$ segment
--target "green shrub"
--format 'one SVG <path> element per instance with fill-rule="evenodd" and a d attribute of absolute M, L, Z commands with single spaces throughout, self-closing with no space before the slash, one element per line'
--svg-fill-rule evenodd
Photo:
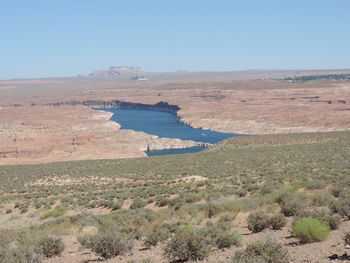
<path fill-rule="evenodd" d="M 21 246 L 16 248 L 8 250 L 6 255 L 4 259 L 2 259 L 0 254 L 0 262 L 9 263 L 41 263 L 43 259 L 43 255 L 35 251 L 35 249 L 31 246 Z"/>
<path fill-rule="evenodd" d="M 166 245 L 165 248 L 165 254 L 167 258 L 173 261 L 200 260 L 205 258 L 208 256 L 210 249 L 209 243 L 204 236 L 195 231 L 190 228 L 182 228 L 176 232 Z"/>
<path fill-rule="evenodd" d="M 339 197 L 343 191 L 344 187 L 337 185 L 335 185 L 330 188 L 330 193 L 335 197 Z"/>
<path fill-rule="evenodd" d="M 350 195 L 347 196 L 339 198 L 339 200 L 331 202 L 330 208 L 334 213 L 338 213 L 342 216 L 347 217 L 345 218 L 350 219 Z"/>
<path fill-rule="evenodd" d="M 145 237 L 144 244 L 147 248 L 150 248 L 151 246 L 155 246 L 159 243 L 157 242 L 161 242 L 165 240 L 169 237 L 170 233 L 166 228 L 157 227 L 153 227 L 149 232 L 147 232 Z"/>
<path fill-rule="evenodd" d="M 163 207 L 167 205 L 168 205 L 168 201 L 165 197 L 161 196 L 160 196 L 156 198 L 155 201 L 155 205 L 159 207 Z"/>
<path fill-rule="evenodd" d="M 218 235 L 215 242 L 218 248 L 222 249 L 223 248 L 228 248 L 232 246 L 241 246 L 243 242 L 243 240 L 241 234 L 236 231 L 232 232 L 233 231 L 226 231 L 218 234 Z"/>
<path fill-rule="evenodd" d="M 305 214 L 306 207 L 305 200 L 304 200 L 300 197 L 296 196 L 288 195 L 286 197 L 282 199 L 281 204 L 281 212 L 286 216 L 293 216 L 302 215 L 304 212 Z"/>
<path fill-rule="evenodd" d="M 131 203 L 130 209 L 136 209 L 144 207 L 146 204 L 146 202 L 140 199 L 135 199 L 132 204 Z"/>
<path fill-rule="evenodd" d="M 36 208 L 37 209 L 41 208 L 42 204 L 43 203 L 37 200 L 34 202 L 35 209 Z"/>
<path fill-rule="evenodd" d="M 322 189 L 326 186 L 325 182 L 313 180 L 308 182 L 307 181 L 306 186 L 307 188 L 313 190 Z"/>
<path fill-rule="evenodd" d="M 245 189 L 241 189 L 237 190 L 236 194 L 240 197 L 245 197 L 247 195 L 248 191 Z"/>
<path fill-rule="evenodd" d="M 98 205 L 101 207 L 110 208 L 111 210 L 114 205 L 114 202 L 109 200 L 103 200 L 99 201 Z"/>
<path fill-rule="evenodd" d="M 111 208 L 113 211 L 118 210 L 122 208 L 123 202 L 119 201 L 116 202 L 115 201 Z"/>
<path fill-rule="evenodd" d="M 319 220 L 314 218 L 309 217 L 307 218 L 302 218 L 294 222 L 292 228 L 292 234 L 299 238 L 301 241 L 306 242 L 325 241 L 329 235 L 330 231 L 330 230 L 329 226 L 325 223 Z"/>
<path fill-rule="evenodd" d="M 50 236 L 45 236 L 41 238 L 35 243 L 35 251 L 38 253 L 43 255 L 47 258 L 51 258 L 52 257 L 61 255 L 64 250 L 65 247 L 63 242 L 61 238 Z"/>
<path fill-rule="evenodd" d="M 183 223 L 179 221 L 171 221 L 167 222 L 163 222 L 160 227 L 163 228 L 165 228 L 168 232 L 173 233 L 175 233 Z"/>
<path fill-rule="evenodd" d="M 263 231 L 264 229 L 269 228 L 270 224 L 269 220 L 269 216 L 267 214 L 260 212 L 254 212 L 250 214 L 249 214 L 247 222 L 248 224 L 248 229 L 254 233 Z"/>
<path fill-rule="evenodd" d="M 5 240 L 1 235 L 0 233 L 0 262 L 6 262 L 6 260 L 9 256 L 9 249 L 8 245 L 9 241 Z"/>
<path fill-rule="evenodd" d="M 323 209 L 316 209 L 308 213 L 308 217 L 310 217 L 315 218 L 328 224 L 331 230 L 339 229 L 338 228 L 341 223 L 341 221 L 342 217 L 340 215 L 336 214 L 331 215 L 327 210 Z"/>
<path fill-rule="evenodd" d="M 58 207 L 54 209 L 45 213 L 39 218 L 44 219 L 51 217 L 55 217 L 54 218 L 64 215 L 68 209 L 69 208 L 63 207 Z"/>
<path fill-rule="evenodd" d="M 289 257 L 287 249 L 280 244 L 271 239 L 257 241 L 247 246 L 246 249 L 236 251 L 235 255 L 231 262 L 234 263 L 289 263 Z"/>
<path fill-rule="evenodd" d="M 222 207 L 216 204 L 214 204 L 210 203 L 205 206 L 206 217 L 211 218 L 217 216 L 220 212 L 221 214 L 222 208 Z"/>
<path fill-rule="evenodd" d="M 334 198 L 329 192 L 315 192 L 312 197 L 312 203 L 316 206 L 326 206 L 330 205 L 330 204 Z"/>
<path fill-rule="evenodd" d="M 223 214 L 222 214 L 219 219 L 218 221 L 219 225 L 221 223 L 232 223 L 235 219 L 237 215 L 237 213 L 227 212 Z"/>
<path fill-rule="evenodd" d="M 329 226 L 331 230 L 335 230 L 339 228 L 342 219 L 340 215 L 336 214 L 332 215 L 330 215 L 325 218 L 323 219 L 325 220 L 319 219 L 320 220 L 326 222 Z"/>
<path fill-rule="evenodd" d="M 283 228 L 287 224 L 287 220 L 284 215 L 280 214 L 273 214 L 275 215 L 271 215 L 268 220 L 269 227 L 270 227 L 274 230 L 279 230 Z"/>
<path fill-rule="evenodd" d="M 28 207 L 21 207 L 20 209 L 20 213 L 23 214 L 28 212 Z"/>
<path fill-rule="evenodd" d="M 88 236 L 79 237 L 78 241 L 84 246 L 91 249 L 94 252 L 100 256 L 107 259 L 115 257 L 131 249 L 133 246 L 132 236 L 121 233 L 115 229 L 111 228 L 107 228 L 94 235 Z"/>
<path fill-rule="evenodd" d="M 230 231 L 231 225 L 230 223 L 216 223 L 208 222 L 206 227 L 200 229 L 199 232 L 201 235 L 206 237 L 207 239 L 211 244 L 212 245 L 216 245 L 216 241 L 220 234 Z"/>

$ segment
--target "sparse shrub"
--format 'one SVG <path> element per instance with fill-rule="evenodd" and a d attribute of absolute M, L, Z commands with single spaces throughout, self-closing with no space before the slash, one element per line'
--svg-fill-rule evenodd
<path fill-rule="evenodd" d="M 270 227 L 274 230 L 279 230 L 283 228 L 287 224 L 287 220 L 284 215 L 280 214 L 273 214 L 275 215 L 271 215 L 268 220 L 269 224 L 269 228 Z"/>
<path fill-rule="evenodd" d="M 223 214 L 222 214 L 219 219 L 218 221 L 219 225 L 221 223 L 232 223 L 235 219 L 237 215 L 237 213 L 227 212 Z"/>
<path fill-rule="evenodd" d="M 220 205 L 210 203 L 208 204 L 207 204 L 205 208 L 206 216 L 209 218 L 215 217 L 217 215 L 222 211 L 222 207 L 218 206 Z"/>
<path fill-rule="evenodd" d="M 175 233 L 183 223 L 179 221 L 169 221 L 171 222 L 166 222 L 162 223 L 160 227 L 165 228 L 168 232 L 173 233 Z"/>
<path fill-rule="evenodd" d="M 219 233 L 216 239 L 216 242 L 215 242 L 218 248 L 222 249 L 223 248 L 228 248 L 232 246 L 241 246 L 243 242 L 243 240 L 241 234 L 236 231 L 232 232 L 233 231 L 224 231 L 220 233 Z"/>
<path fill-rule="evenodd" d="M 343 191 L 343 187 L 338 185 L 335 185 L 330 188 L 330 192 L 334 197 L 338 198 Z"/>
<path fill-rule="evenodd" d="M 305 200 L 299 197 L 288 195 L 286 197 L 281 200 L 281 211 L 284 215 L 289 217 L 290 216 L 302 215 L 305 211 L 306 207 Z"/>
<path fill-rule="evenodd" d="M 97 206 L 97 202 L 92 202 L 88 204 L 88 208 L 96 208 Z"/>
<path fill-rule="evenodd" d="M 215 224 L 211 222 L 207 222 L 207 226 L 199 230 L 199 233 L 207 238 L 212 245 L 216 245 L 216 241 L 220 234 L 230 231 L 230 228 L 231 224 L 229 223 L 217 223 Z"/>
<path fill-rule="evenodd" d="M 249 214 L 247 222 L 248 224 L 248 229 L 254 233 L 263 231 L 265 229 L 269 227 L 269 217 L 267 214 L 260 212 L 254 212 L 250 214 Z"/>
<path fill-rule="evenodd" d="M 180 228 L 173 236 L 166 245 L 165 250 L 165 254 L 167 258 L 173 261 L 200 260 L 205 258 L 208 256 L 210 249 L 209 243 L 204 236 L 195 231 L 190 227 L 185 228 Z"/>
<path fill-rule="evenodd" d="M 99 202 L 99 206 L 112 209 L 113 205 L 114 207 L 114 202 L 109 200 L 103 200 Z"/>
<path fill-rule="evenodd" d="M 7 209 L 6 212 L 6 214 L 11 214 L 13 212 L 12 209 Z"/>
<path fill-rule="evenodd" d="M 28 212 L 28 207 L 21 207 L 20 209 L 20 213 L 23 214 Z"/>
<path fill-rule="evenodd" d="M 312 201 L 314 205 L 319 206 L 328 206 L 332 201 L 332 199 L 334 199 L 330 193 L 326 192 L 315 192 L 312 197 Z"/>
<path fill-rule="evenodd" d="M 168 205 L 168 201 L 165 197 L 161 196 L 160 196 L 156 198 L 155 201 L 155 205 L 159 207 L 163 207 L 167 205 Z"/>
<path fill-rule="evenodd" d="M 315 218 L 328 224 L 331 230 L 334 230 L 338 228 L 341 223 L 341 221 L 342 217 L 340 215 L 336 214 L 330 214 L 327 210 L 323 209 L 316 209 L 307 214 L 310 217 Z"/>
<path fill-rule="evenodd" d="M 330 215 L 325 218 L 323 219 L 325 220 L 320 219 L 320 220 L 325 222 L 328 223 L 329 226 L 331 230 L 335 230 L 339 228 L 342 219 L 340 215 L 336 214 L 334 215 Z"/>
<path fill-rule="evenodd" d="M 302 218 L 293 223 L 292 230 L 292 234 L 299 238 L 302 242 L 309 242 L 322 241 L 326 240 L 330 232 L 330 230 L 329 226 L 325 223 L 319 220 L 314 218 L 309 217 L 307 218 Z"/>
<path fill-rule="evenodd" d="M 266 183 L 261 187 L 260 192 L 260 193 L 264 195 L 267 194 L 272 193 L 274 189 L 274 186 L 272 184 Z"/>
<path fill-rule="evenodd" d="M 9 239 L 1 233 L 0 234 L 0 262 L 6 262 L 6 258 L 8 258 L 9 249 L 8 245 L 9 243 Z"/>
<path fill-rule="evenodd" d="M 37 200 L 34 202 L 35 209 L 36 208 L 37 209 L 41 208 L 42 204 L 43 203 Z"/>
<path fill-rule="evenodd" d="M 56 218 L 65 214 L 67 210 L 67 208 L 65 207 L 56 207 L 56 208 L 43 214 L 40 218 L 42 219 L 46 219 L 47 218 L 52 217 Z"/>
<path fill-rule="evenodd" d="M 156 227 L 154 227 L 147 233 L 145 237 L 144 244 L 147 248 L 150 248 L 151 246 L 155 246 L 159 243 L 157 242 L 161 242 L 165 240 L 169 237 L 170 233 L 169 232 L 166 228 Z"/>
<path fill-rule="evenodd" d="M 344 238 L 345 243 L 346 245 L 350 245 L 350 232 L 346 232 L 348 233 L 345 233 Z"/>
<path fill-rule="evenodd" d="M 61 255 L 65 247 L 63 242 L 61 238 L 50 236 L 44 236 L 37 241 L 34 248 L 36 252 L 43 255 L 47 258 L 51 258 L 52 257 Z"/>
<path fill-rule="evenodd" d="M 245 197 L 247 195 L 248 191 L 245 189 L 239 189 L 236 194 L 240 197 Z"/>
<path fill-rule="evenodd" d="M 43 255 L 40 253 L 36 252 L 34 248 L 30 246 L 19 246 L 19 247 L 7 250 L 7 255 L 4 261 L 3 262 L 0 255 L 0 262 L 13 263 L 41 263 L 43 259 Z"/>
<path fill-rule="evenodd" d="M 350 195 L 347 196 L 339 198 L 339 200 L 334 201 L 330 204 L 330 208 L 334 213 L 338 213 L 348 219 L 350 219 Z"/>
<path fill-rule="evenodd" d="M 140 199 L 135 199 L 132 204 L 131 203 L 130 209 L 136 209 L 144 207 L 146 204 L 147 203 Z"/>
<path fill-rule="evenodd" d="M 89 236 L 84 236 L 79 238 L 78 241 L 84 246 L 91 249 L 94 252 L 106 259 L 115 257 L 131 249 L 133 245 L 132 237 L 116 230 L 112 228 L 108 228 L 97 233 L 97 234 Z"/>
<path fill-rule="evenodd" d="M 121 209 L 123 204 L 121 201 L 116 201 L 118 202 L 114 202 L 114 203 L 111 208 L 112 208 L 113 211 Z"/>
<path fill-rule="evenodd" d="M 231 262 L 232 263 L 289 263 L 289 257 L 287 249 L 282 247 L 282 245 L 271 239 L 267 239 L 265 240 L 260 240 L 248 245 L 246 249 L 236 251 L 235 255 Z"/>
<path fill-rule="evenodd" d="M 311 180 L 313 181 L 310 181 L 306 183 L 306 187 L 311 190 L 323 189 L 326 185 L 324 182 L 315 180 Z"/>

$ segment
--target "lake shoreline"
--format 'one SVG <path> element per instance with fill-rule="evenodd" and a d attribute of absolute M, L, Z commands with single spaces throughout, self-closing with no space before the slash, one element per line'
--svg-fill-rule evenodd
<path fill-rule="evenodd" d="M 139 107 L 135 109 L 130 108 L 93 108 L 96 110 L 104 110 L 113 113 L 111 120 L 116 122 L 120 125 L 121 129 L 125 129 L 143 132 L 147 134 L 157 136 L 160 138 L 174 138 L 182 140 L 190 140 L 198 143 L 198 145 L 187 147 L 164 149 L 159 149 L 155 150 L 151 149 L 144 151 L 147 156 L 151 156 L 175 154 L 182 154 L 198 152 L 206 148 L 210 145 L 215 144 L 227 138 L 235 136 L 242 136 L 239 134 L 227 133 L 223 133 L 210 130 L 204 130 L 200 128 L 194 128 L 187 124 L 180 121 L 176 113 L 172 111 L 152 109 L 143 109 Z M 170 105 L 165 103 L 162 106 Z"/>

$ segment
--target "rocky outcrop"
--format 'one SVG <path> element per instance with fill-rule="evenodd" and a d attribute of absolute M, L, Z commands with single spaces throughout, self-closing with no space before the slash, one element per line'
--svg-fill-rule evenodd
<path fill-rule="evenodd" d="M 51 106 L 74 105 L 83 105 L 88 106 L 93 108 L 104 109 L 117 109 L 115 108 L 124 109 L 132 109 L 149 110 L 153 110 L 172 113 L 176 115 L 180 108 L 176 105 L 172 105 L 162 101 L 155 104 L 148 104 L 128 102 L 117 100 L 104 101 L 100 100 L 86 100 L 84 101 L 70 101 L 53 103 L 45 104 L 45 106 Z"/>
<path fill-rule="evenodd" d="M 103 69 L 97 70 L 89 74 L 88 77 L 96 79 L 102 78 L 106 79 L 107 78 L 122 80 L 126 80 L 134 78 L 134 77 L 143 72 L 142 68 L 138 67 L 117 66 L 112 66 L 107 69 Z"/>
<path fill-rule="evenodd" d="M 105 111 L 97 111 L 81 105 L 63 105 L 59 107 L 41 106 L 9 107 L 0 110 L 0 165 L 11 164 L 40 163 L 61 161 L 95 159 L 110 159 L 125 158 L 146 157 L 145 151 L 150 150 L 154 150 L 178 148 L 184 148 L 201 145 L 201 143 L 170 138 L 161 138 L 141 132 L 121 129 L 119 124 L 110 120 L 112 113 Z"/>

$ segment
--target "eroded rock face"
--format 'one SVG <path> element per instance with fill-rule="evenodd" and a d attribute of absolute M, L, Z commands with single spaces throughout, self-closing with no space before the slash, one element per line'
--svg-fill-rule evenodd
<path fill-rule="evenodd" d="M 96 111 L 86 106 L 77 106 L 62 106 L 58 107 L 44 106 L 34 106 L 3 108 L 0 112 L 0 164 L 38 163 L 45 162 L 91 159 L 110 159 L 119 158 L 142 157 L 146 156 L 143 151 L 161 149 L 190 147 L 199 144 L 195 142 L 176 139 L 160 138 L 140 132 L 128 130 L 120 130 L 120 125 L 113 121 L 109 120 L 113 113 L 102 111 Z"/>

